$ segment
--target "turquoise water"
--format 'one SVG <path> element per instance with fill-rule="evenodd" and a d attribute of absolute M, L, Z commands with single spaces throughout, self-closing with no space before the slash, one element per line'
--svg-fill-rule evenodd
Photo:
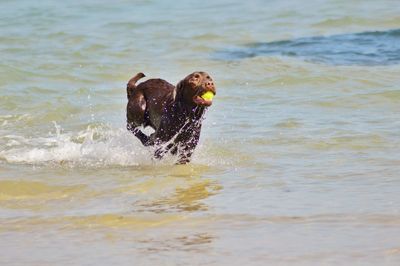
<path fill-rule="evenodd" d="M 0 14 L 0 265 L 333 265 L 398 265 L 400 261 L 400 175 L 400 73 L 399 54 L 400 4 L 396 1 L 293 1 L 202 2 L 196 1 L 82 1 L 1 1 Z M 151 153 L 125 129 L 126 81 L 139 70 L 149 77 L 161 77 L 174 84 L 195 70 L 208 71 L 216 81 L 218 93 L 204 123 L 200 143 L 190 165 L 174 166 L 174 157 L 158 162 L 151 160 Z"/>

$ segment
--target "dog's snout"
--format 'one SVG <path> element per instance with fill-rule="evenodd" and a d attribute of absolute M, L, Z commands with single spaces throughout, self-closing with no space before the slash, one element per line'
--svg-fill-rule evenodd
<path fill-rule="evenodd" d="M 208 83 L 207 81 L 205 85 L 206 87 L 207 88 L 211 89 L 214 88 L 214 83 L 212 81 L 208 81 Z"/>

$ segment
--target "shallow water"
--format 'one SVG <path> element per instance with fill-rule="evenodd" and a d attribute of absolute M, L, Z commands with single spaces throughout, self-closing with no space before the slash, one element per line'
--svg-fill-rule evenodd
<path fill-rule="evenodd" d="M 307 2 L 277 1 L 218 2 L 180 1 L 138 1 L 134 2 L 78 1 L 2 1 L 0 18 L 0 265 L 217 265 L 398 265 L 400 261 L 400 156 L 400 77 L 399 52 L 400 5 L 395 1 L 316 1 Z M 191 164 L 175 166 L 173 157 L 159 162 L 151 160 L 151 153 L 125 130 L 125 83 L 134 74 L 142 70 L 148 77 L 162 77 L 175 84 L 193 70 L 206 70 L 216 79 L 218 93 L 204 123 L 200 142 Z"/>

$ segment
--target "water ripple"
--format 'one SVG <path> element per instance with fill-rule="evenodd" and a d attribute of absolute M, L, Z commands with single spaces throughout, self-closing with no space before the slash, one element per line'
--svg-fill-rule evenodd
<path fill-rule="evenodd" d="M 243 47 L 238 47 L 217 51 L 214 58 L 221 60 L 237 60 L 261 56 L 274 56 L 297 57 L 307 61 L 335 65 L 387 65 L 398 64 L 400 61 L 400 29 L 394 29 L 385 31 L 375 31 L 327 36 L 320 36 L 306 37 L 289 40 L 285 40 L 269 42 L 263 42 L 251 43 Z"/>

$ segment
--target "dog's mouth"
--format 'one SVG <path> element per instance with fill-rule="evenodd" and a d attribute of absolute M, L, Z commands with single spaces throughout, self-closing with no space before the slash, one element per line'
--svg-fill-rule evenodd
<path fill-rule="evenodd" d="M 197 105 L 203 106 L 207 106 L 207 107 L 212 105 L 213 97 L 215 96 L 214 92 L 210 91 L 206 91 L 199 95 L 195 95 L 193 99 L 194 103 Z"/>

